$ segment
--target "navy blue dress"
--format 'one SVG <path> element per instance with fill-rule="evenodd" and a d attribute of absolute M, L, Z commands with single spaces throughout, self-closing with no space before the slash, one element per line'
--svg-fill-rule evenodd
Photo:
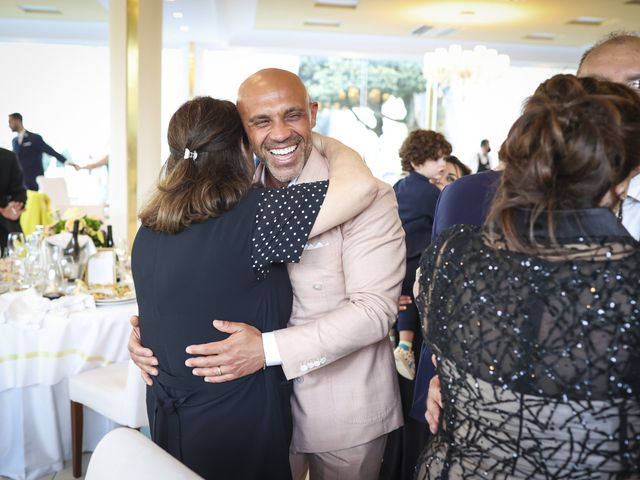
<path fill-rule="evenodd" d="M 138 300 L 142 344 L 153 350 L 159 362 L 159 374 L 147 391 L 147 407 L 153 440 L 204 478 L 235 479 L 290 478 L 288 451 L 291 433 L 290 397 L 291 387 L 280 367 L 270 367 L 240 379 L 219 384 L 206 383 L 183 364 L 189 356 L 185 351 L 185 346 L 222 340 L 229 335 L 213 329 L 212 320 L 217 319 L 248 323 L 262 331 L 271 331 L 286 327 L 292 308 L 292 291 L 285 262 L 298 262 L 327 188 L 327 181 L 293 186 L 282 190 L 252 189 L 236 207 L 219 217 L 194 225 L 175 235 L 157 232 L 141 227 L 133 245 L 132 266 Z"/>

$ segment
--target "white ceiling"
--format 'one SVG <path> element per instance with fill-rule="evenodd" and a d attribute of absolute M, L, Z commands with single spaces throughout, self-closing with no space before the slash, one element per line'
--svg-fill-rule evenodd
<path fill-rule="evenodd" d="M 209 48 L 237 48 L 300 53 L 335 54 L 352 56 L 420 58 L 425 51 L 455 43 L 468 47 L 481 43 L 510 55 L 513 63 L 538 64 L 573 68 L 586 47 L 608 32 L 623 29 L 640 29 L 640 0 L 486 0 L 474 1 L 452 0 L 360 0 L 356 8 L 332 8 L 316 6 L 313 0 L 155 0 L 164 7 L 164 41 L 167 46 L 181 46 L 193 41 L 199 46 Z M 106 44 L 108 32 L 108 0 L 0 0 L 0 41 L 37 41 Z M 56 7 L 61 13 L 25 13 L 19 7 L 24 4 Z M 573 25 L 568 22 L 580 16 L 601 17 L 604 23 L 596 26 Z M 304 25 L 310 19 L 340 22 L 339 26 L 318 27 Z M 550 40 L 524 38 L 531 33 L 555 34 Z M 410 33 L 421 25 L 433 27 L 421 36 Z M 182 18 L 173 18 L 175 12 L 182 12 Z"/>

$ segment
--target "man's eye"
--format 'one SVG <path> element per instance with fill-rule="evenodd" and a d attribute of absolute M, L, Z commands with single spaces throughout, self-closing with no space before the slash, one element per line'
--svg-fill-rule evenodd
<path fill-rule="evenodd" d="M 632 88 L 638 90 L 640 90 L 640 77 L 639 79 L 635 79 L 628 82 L 627 85 Z"/>

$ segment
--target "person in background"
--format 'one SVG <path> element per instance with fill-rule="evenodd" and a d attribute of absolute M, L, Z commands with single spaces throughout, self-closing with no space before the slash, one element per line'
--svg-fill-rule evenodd
<path fill-rule="evenodd" d="M 62 163 L 66 162 L 66 158 L 55 150 L 45 142 L 40 135 L 26 130 L 23 125 L 23 116 L 19 113 L 11 113 L 8 118 L 9 129 L 17 134 L 12 141 L 12 148 L 19 160 L 22 167 L 25 183 L 27 189 L 37 191 L 39 188 L 35 178 L 44 174 L 44 169 L 42 161 L 42 154 L 45 153 L 54 157 Z M 75 166 L 70 161 L 69 166 Z"/>
<path fill-rule="evenodd" d="M 405 241 L 407 249 L 405 278 L 403 282 L 402 295 L 410 295 L 414 281 L 420 255 L 430 242 L 436 204 L 440 191 L 433 185 L 443 177 L 446 166 L 445 158 L 450 155 L 452 147 L 443 135 L 435 131 L 418 129 L 410 133 L 403 143 L 399 152 L 402 169 L 409 174 L 394 185 L 400 217 L 405 234 Z M 397 324 L 399 341 L 394 353 L 398 373 L 409 381 L 415 378 L 415 360 L 413 343 L 418 327 L 418 313 L 414 306 L 400 312 Z"/>
<path fill-rule="evenodd" d="M 22 231 L 20 226 L 19 219 L 24 209 L 27 195 L 22 172 L 17 158 L 14 153 L 1 147 L 0 149 L 0 248 L 3 249 L 7 247 L 7 237 L 10 232 L 18 232 Z"/>
<path fill-rule="evenodd" d="M 584 52 L 576 72 L 578 77 L 589 77 L 625 84 L 640 94 L 640 34 L 631 32 L 613 32 Z M 433 237 L 434 241 L 440 233 L 452 225 L 461 224 L 480 225 L 484 222 L 500 180 L 501 171 L 490 171 L 466 177 L 444 192 L 439 199 L 434 225 Z M 419 364 L 412 413 L 413 418 L 427 421 L 432 432 L 437 432 L 441 406 L 440 383 L 438 377 L 433 375 L 435 371 L 430 354 L 423 344 L 422 360 Z M 631 180 L 622 209 L 622 224 L 636 240 L 640 240 L 640 175 L 636 174 Z"/>
<path fill-rule="evenodd" d="M 480 144 L 481 151 L 476 155 L 477 159 L 477 168 L 476 172 L 486 171 L 491 169 L 491 160 L 489 154 L 491 151 L 489 140 L 483 139 Z"/>
<path fill-rule="evenodd" d="M 614 32 L 597 43 L 583 54 L 578 70 L 577 75 L 581 77 L 590 77 L 624 84 L 635 90 L 640 96 L 640 34 L 631 32 Z M 636 175 L 631 181 L 622 210 L 622 221 L 625 227 L 635 239 L 640 239 L 640 175 Z"/>
<path fill-rule="evenodd" d="M 82 169 L 91 170 L 98 168 L 102 166 L 106 166 L 108 169 L 109 161 L 109 156 L 108 154 L 96 161 L 83 166 L 80 166 L 76 164 L 72 164 L 73 167 L 78 171 Z"/>
<path fill-rule="evenodd" d="M 640 278 L 640 246 L 623 227 L 619 218 L 630 180 L 640 166 L 640 96 L 625 85 L 570 75 L 556 75 L 539 86 L 510 131 L 499 153 L 505 168 L 485 226 L 457 226 L 444 231 L 421 258 L 416 297 L 423 323 L 423 335 L 437 356 L 444 422 L 418 462 L 417 480 L 480 477 L 490 479 L 587 478 L 592 479 L 635 478 L 640 471 L 640 312 L 636 303 Z"/>
<path fill-rule="evenodd" d="M 431 182 L 441 190 L 443 190 L 447 185 L 462 177 L 471 174 L 471 169 L 460 161 L 455 155 L 449 155 L 446 159 L 445 169 L 442 175 Z"/>
<path fill-rule="evenodd" d="M 409 174 L 394 185 L 400 217 L 405 234 L 406 251 L 406 271 L 402 287 L 402 296 L 411 296 L 420 254 L 430 242 L 433 219 L 436 204 L 440 190 L 432 184 L 443 178 L 447 159 L 453 148 L 442 134 L 429 130 L 415 130 L 410 133 L 403 143 L 399 151 L 402 169 Z M 424 427 L 407 416 L 412 401 L 416 359 L 414 352 L 419 352 L 422 340 L 419 331 L 419 319 L 417 309 L 412 304 L 405 309 L 399 312 L 396 328 L 398 332 L 399 342 L 394 351 L 394 355 L 400 388 L 400 392 L 405 423 L 403 427 L 390 434 L 386 449 L 380 479 L 411 479 L 413 475 L 413 468 L 426 439 L 427 431 Z"/>

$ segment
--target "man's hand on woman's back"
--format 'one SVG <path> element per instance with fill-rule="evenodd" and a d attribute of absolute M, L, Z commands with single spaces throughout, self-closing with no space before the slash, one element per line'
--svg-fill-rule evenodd
<path fill-rule="evenodd" d="M 158 363 L 151 350 L 143 346 L 140 339 L 139 320 L 139 316 L 133 316 L 129 319 L 133 328 L 129 338 L 128 348 L 132 361 L 141 369 L 142 377 L 147 385 L 153 385 L 152 376 L 158 376 L 158 370 L 156 367 Z"/>

